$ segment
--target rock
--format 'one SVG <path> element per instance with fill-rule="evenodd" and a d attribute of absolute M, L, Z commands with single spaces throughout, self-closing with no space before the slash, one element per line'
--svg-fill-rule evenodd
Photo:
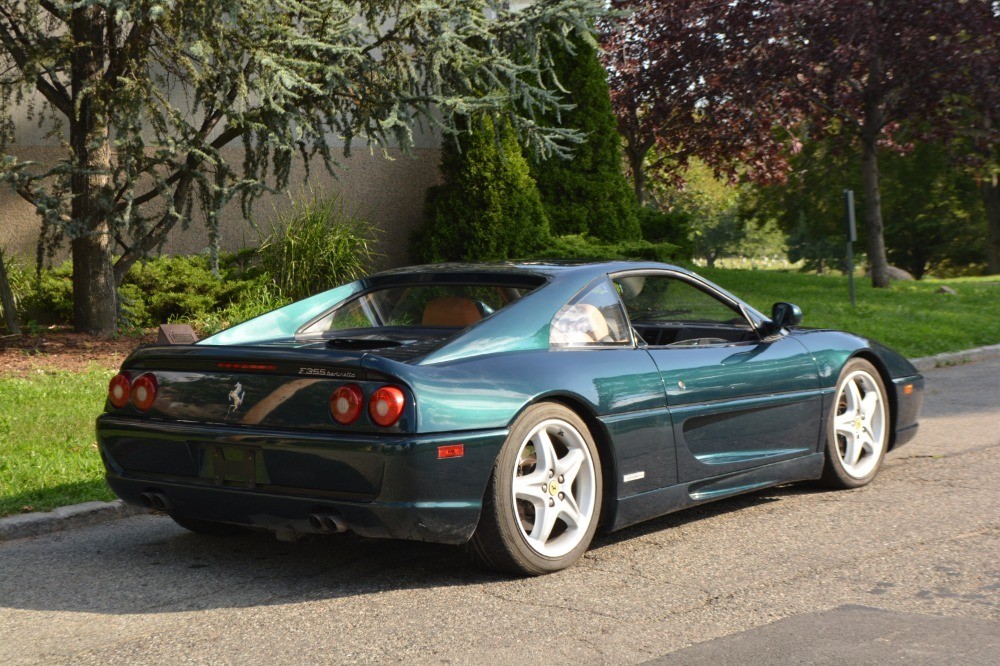
<path fill-rule="evenodd" d="M 944 294 L 957 295 L 957 292 L 953 288 L 943 285 L 934 293 Z"/>
<path fill-rule="evenodd" d="M 888 266 L 887 269 L 888 276 L 890 280 L 905 281 L 916 281 L 912 274 L 905 270 L 894 266 Z M 871 277 L 871 269 L 869 265 L 866 269 L 865 273 L 866 277 Z"/>
<path fill-rule="evenodd" d="M 888 275 L 890 280 L 907 281 L 916 281 L 912 274 L 905 270 L 894 266 L 888 266 Z"/>

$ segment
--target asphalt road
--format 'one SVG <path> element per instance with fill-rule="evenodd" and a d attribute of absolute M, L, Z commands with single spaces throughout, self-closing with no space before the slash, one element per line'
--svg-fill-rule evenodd
<path fill-rule="evenodd" d="M 582 561 L 571 570 L 539 579 L 518 580 L 479 571 L 456 548 L 341 538 L 292 545 L 254 536 L 218 540 L 190 535 L 162 516 L 137 516 L 95 527 L 0 543 L 0 663 L 278 663 L 384 661 L 467 663 L 643 662 L 684 663 L 885 663 L 1000 663 L 1000 359 L 930 371 L 922 431 L 915 441 L 890 455 L 878 479 L 866 489 L 834 493 L 798 486 L 774 489 L 676 514 L 600 538 Z"/>

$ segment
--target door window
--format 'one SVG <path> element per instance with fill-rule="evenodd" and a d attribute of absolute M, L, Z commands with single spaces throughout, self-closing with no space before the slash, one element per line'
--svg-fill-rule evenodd
<path fill-rule="evenodd" d="M 652 346 L 700 346 L 741 342 L 756 337 L 751 326 L 738 309 L 684 280 L 672 276 L 658 275 L 634 276 L 618 277 L 614 282 L 633 328 L 646 343 Z"/>

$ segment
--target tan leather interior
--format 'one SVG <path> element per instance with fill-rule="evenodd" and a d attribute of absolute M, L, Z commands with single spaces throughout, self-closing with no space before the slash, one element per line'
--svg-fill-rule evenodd
<path fill-rule="evenodd" d="M 590 329 L 588 332 L 595 342 L 598 342 L 609 336 L 609 327 L 605 317 L 597 307 L 589 304 L 578 304 L 583 308 L 590 323 Z"/>
<path fill-rule="evenodd" d="M 422 325 L 427 326 L 454 327 L 466 327 L 482 319 L 479 309 L 472 299 L 460 297 L 440 297 L 430 301 L 425 308 L 422 318 Z"/>
<path fill-rule="evenodd" d="M 578 345 L 585 345 L 600 342 L 610 335 L 609 327 L 606 319 L 599 309 L 591 304 L 579 303 L 570 307 L 558 317 L 554 323 L 550 341 L 557 344 Z"/>

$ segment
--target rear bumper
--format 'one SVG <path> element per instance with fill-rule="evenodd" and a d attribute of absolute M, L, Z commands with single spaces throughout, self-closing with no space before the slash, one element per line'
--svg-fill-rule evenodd
<path fill-rule="evenodd" d="M 194 518 L 270 529 L 315 532 L 308 515 L 316 513 L 339 513 L 351 531 L 364 536 L 408 539 L 457 544 L 469 540 L 479 519 L 485 485 L 508 431 L 500 430 L 418 436 L 332 435 L 328 433 L 293 432 L 220 425 L 201 425 L 133 419 L 104 415 L 97 420 L 97 437 L 110 488 L 126 502 L 143 506 L 142 493 L 158 493 L 165 498 L 172 512 Z M 462 458 L 437 459 L 438 445 L 464 443 L 466 453 Z"/>

